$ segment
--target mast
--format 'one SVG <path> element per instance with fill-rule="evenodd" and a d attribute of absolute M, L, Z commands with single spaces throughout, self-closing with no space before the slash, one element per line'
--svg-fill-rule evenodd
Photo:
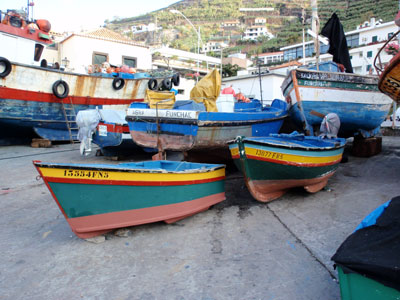
<path fill-rule="evenodd" d="M 319 24 L 318 11 L 317 0 L 311 0 L 312 16 L 312 30 L 315 34 L 314 41 L 314 47 L 316 55 L 316 62 L 317 70 L 319 70 L 319 60 L 320 50 L 318 38 L 319 30 Z"/>

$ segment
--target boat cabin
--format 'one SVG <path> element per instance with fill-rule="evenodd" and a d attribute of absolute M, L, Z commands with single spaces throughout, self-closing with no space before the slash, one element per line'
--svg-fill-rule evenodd
<path fill-rule="evenodd" d="M 6 47 L 0 47 L 0 57 L 4 57 L 13 62 L 32 65 L 40 65 L 40 60 L 44 47 L 53 43 L 49 35 L 49 33 L 51 26 L 47 20 L 39 20 L 29 21 L 24 19 L 21 14 L 14 10 L 7 10 L 6 13 L 0 11 L 0 45 L 9 45 Z"/>

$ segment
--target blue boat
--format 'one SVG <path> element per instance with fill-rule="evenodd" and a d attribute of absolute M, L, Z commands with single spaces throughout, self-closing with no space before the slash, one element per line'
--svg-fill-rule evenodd
<path fill-rule="evenodd" d="M 156 148 L 164 150 L 182 151 L 212 149 L 228 149 L 227 142 L 239 136 L 265 136 L 271 133 L 278 133 L 287 114 L 287 106 L 284 101 L 275 99 L 269 107 L 262 107 L 260 101 L 254 100 L 249 103 L 236 102 L 230 112 L 214 112 L 206 111 L 204 105 L 191 100 L 183 101 L 176 101 L 172 109 L 165 109 L 149 108 L 148 103 L 132 103 L 127 111 L 126 118 L 132 138 L 137 144 L 143 147 Z"/>
<path fill-rule="evenodd" d="M 110 109 L 95 109 L 91 110 L 85 110 L 78 112 L 77 119 L 78 126 L 81 132 L 78 134 L 78 138 L 82 141 L 81 154 L 85 154 L 91 151 L 91 142 L 99 146 L 103 156 L 112 157 L 128 156 L 145 152 L 156 152 L 156 149 L 149 149 L 138 146 L 131 138 L 128 125 L 125 120 L 126 112 L 125 110 Z"/>
<path fill-rule="evenodd" d="M 341 137 L 349 137 L 361 134 L 364 137 L 369 137 L 374 135 L 379 132 L 380 126 L 387 116 L 392 104 L 392 100 L 387 96 L 381 93 L 378 88 L 378 77 L 369 75 L 362 75 L 347 73 L 301 69 L 296 69 L 290 73 L 281 86 L 283 94 L 289 106 L 289 112 L 290 116 L 306 133 L 311 134 L 319 127 L 323 117 L 329 113 L 335 113 L 339 116 L 341 124 L 339 135 Z"/>

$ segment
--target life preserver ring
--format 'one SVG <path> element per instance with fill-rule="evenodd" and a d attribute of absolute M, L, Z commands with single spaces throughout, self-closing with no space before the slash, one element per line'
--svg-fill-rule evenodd
<path fill-rule="evenodd" d="M 3 57 L 0 57 L 0 65 L 4 65 L 4 69 L 0 74 L 0 78 L 3 78 L 7 76 L 11 71 L 11 64 L 9 60 Z"/>
<path fill-rule="evenodd" d="M 169 78 L 165 78 L 162 82 L 162 88 L 163 90 L 167 90 L 169 91 L 172 87 L 172 83 L 170 79 Z"/>
<path fill-rule="evenodd" d="M 175 86 L 179 86 L 180 82 L 180 77 L 179 73 L 177 73 L 173 75 L 172 78 L 172 82 Z"/>
<path fill-rule="evenodd" d="M 69 88 L 68 83 L 62 80 L 59 80 L 53 83 L 52 90 L 54 94 L 57 98 L 62 99 L 67 97 L 69 93 Z M 60 93 L 58 90 L 59 86 L 63 86 L 64 91 L 60 95 Z"/>
<path fill-rule="evenodd" d="M 148 82 L 148 88 L 151 90 L 156 90 L 158 85 L 157 80 L 153 78 L 151 78 Z"/>
<path fill-rule="evenodd" d="M 125 80 L 122 78 L 118 77 L 113 79 L 112 86 L 115 90 L 119 90 L 123 88 L 125 84 Z"/>

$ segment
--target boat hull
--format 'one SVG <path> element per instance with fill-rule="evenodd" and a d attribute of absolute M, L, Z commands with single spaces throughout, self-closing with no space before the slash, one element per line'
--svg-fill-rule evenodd
<path fill-rule="evenodd" d="M 290 145 L 274 146 L 258 142 L 254 142 L 249 139 L 237 139 L 236 142 L 229 145 L 232 157 L 237 167 L 241 170 L 245 177 L 246 184 L 250 192 L 255 199 L 261 202 L 269 202 L 281 196 L 289 189 L 295 187 L 303 187 L 309 192 L 313 193 L 319 191 L 327 184 L 328 180 L 335 172 L 342 158 L 344 143 L 332 149 L 314 149 L 316 150 L 296 148 Z"/>
<path fill-rule="evenodd" d="M 377 78 L 370 76 L 365 76 L 346 73 L 323 72 L 304 70 L 293 70 L 285 80 L 281 87 L 286 100 L 290 106 L 289 113 L 292 118 L 298 125 L 304 129 L 318 129 L 322 121 L 322 118 L 329 113 L 335 113 L 339 116 L 341 123 L 339 132 L 339 136 L 344 137 L 348 137 L 360 134 L 366 137 L 375 135 L 379 130 L 381 124 L 385 120 L 390 109 L 392 102 L 390 98 L 380 93 L 377 87 Z"/>
<path fill-rule="evenodd" d="M 129 108 L 126 118 L 132 138 L 136 143 L 142 146 L 152 148 L 162 148 L 163 150 L 186 151 L 190 150 L 219 149 L 228 149 L 227 142 L 239 136 L 263 136 L 273 133 L 277 133 L 281 128 L 283 121 L 287 114 L 286 109 L 277 109 L 271 108 L 258 112 L 234 112 L 230 113 L 218 112 L 204 112 L 192 111 L 158 110 L 158 121 L 155 109 L 133 109 Z"/>
<path fill-rule="evenodd" d="M 99 122 L 93 135 L 92 142 L 99 146 L 103 155 L 108 157 L 121 156 L 128 156 L 143 150 L 143 148 L 138 145 L 133 141 L 129 132 L 129 128 L 127 124 L 114 124 Z"/>
<path fill-rule="evenodd" d="M 0 124 L 11 124 L 16 127 L 27 127 L 34 128 L 37 134 L 44 138 L 52 140 L 70 140 L 66 119 L 74 121 L 71 117 L 66 117 L 62 108 L 73 108 L 76 114 L 80 110 L 110 106 L 125 108 L 132 102 L 143 101 L 149 78 L 135 79 L 126 79 L 123 89 L 115 90 L 113 84 L 114 77 L 104 77 L 70 73 L 44 68 L 15 63 L 11 63 L 11 71 L 9 75 L 0 79 Z M 53 84 L 60 79 L 66 82 L 69 88 L 68 96 L 62 99 L 58 98 L 53 92 Z M 78 127 L 74 125 L 70 127 Z"/>
<path fill-rule="evenodd" d="M 178 168 L 191 163 L 177 162 L 144 162 L 149 165 L 160 164 L 161 168 L 148 169 L 147 167 L 135 168 L 128 168 L 126 164 L 122 164 L 118 167 L 107 165 L 66 165 L 41 163 L 36 161 L 34 164 L 73 231 L 78 237 L 87 238 L 95 236 L 117 228 L 137 225 L 161 221 L 172 222 L 205 210 L 211 206 L 225 199 L 224 185 L 225 169 L 223 165 L 198 164 L 191 170 L 172 171 L 163 168 L 163 164 L 172 164 Z"/>

